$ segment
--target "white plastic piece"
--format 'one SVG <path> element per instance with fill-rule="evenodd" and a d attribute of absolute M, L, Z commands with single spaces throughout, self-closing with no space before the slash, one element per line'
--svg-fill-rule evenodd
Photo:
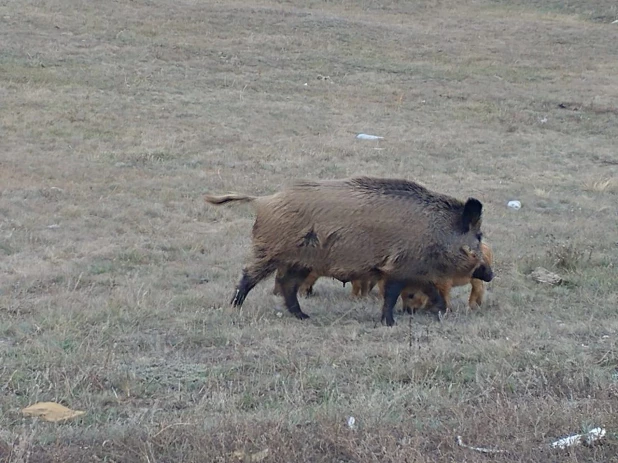
<path fill-rule="evenodd" d="M 356 136 L 357 139 L 368 140 L 377 140 L 382 139 L 385 137 L 373 135 L 362 133 L 361 133 Z"/>
<path fill-rule="evenodd" d="M 573 446 L 583 444 L 587 446 L 591 446 L 596 442 L 602 439 L 606 434 L 606 429 L 599 427 L 597 427 L 584 434 L 576 434 L 562 438 L 550 444 L 549 447 L 553 449 L 564 449 Z M 463 443 L 461 436 L 457 436 L 456 440 L 459 446 L 482 453 L 488 454 L 503 453 L 507 453 L 507 450 L 473 446 Z M 538 448 L 540 449 L 544 446 Z"/>
<path fill-rule="evenodd" d="M 551 445 L 552 448 L 557 448 L 564 449 L 571 446 L 575 446 L 584 443 L 587 445 L 592 445 L 596 441 L 602 439 L 605 435 L 607 431 L 603 428 L 598 427 L 591 430 L 585 434 L 577 434 L 565 437 L 554 442 Z"/>
<path fill-rule="evenodd" d="M 517 210 L 521 209 L 521 202 L 516 200 L 512 200 L 507 203 L 507 206 L 512 209 Z"/>
<path fill-rule="evenodd" d="M 352 416 L 350 416 L 347 420 L 347 424 L 350 429 L 355 429 L 355 418 Z"/>

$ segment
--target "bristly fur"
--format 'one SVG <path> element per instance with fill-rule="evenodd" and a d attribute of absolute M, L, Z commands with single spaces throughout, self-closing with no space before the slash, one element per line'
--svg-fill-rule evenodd
<path fill-rule="evenodd" d="M 459 212 L 464 205 L 460 200 L 452 197 L 434 192 L 419 184 L 414 182 L 402 179 L 376 178 L 363 176 L 350 179 L 348 182 L 352 187 L 357 188 L 371 194 L 380 194 L 401 199 L 418 201 L 434 208 L 444 208 L 453 210 Z"/>
<path fill-rule="evenodd" d="M 417 183 L 405 180 L 364 177 L 355 177 L 346 179 L 315 182 L 300 181 L 273 195 L 255 198 L 239 195 L 206 198 L 210 203 L 219 204 L 229 201 L 251 201 L 257 211 L 253 229 L 253 262 L 245 269 L 235 302 L 239 305 L 250 290 L 260 281 L 279 268 L 281 287 L 288 309 L 300 318 L 306 317 L 300 310 L 296 297 L 297 286 L 313 271 L 322 276 L 330 276 L 341 281 L 380 276 L 398 286 L 406 282 L 427 286 L 434 280 L 469 275 L 478 263 L 464 249 L 480 252 L 480 209 L 471 208 L 472 214 L 466 217 L 466 203 L 455 198 L 431 191 Z M 395 287 L 387 291 L 391 301 Z M 386 321 L 392 325 L 392 316 Z"/>

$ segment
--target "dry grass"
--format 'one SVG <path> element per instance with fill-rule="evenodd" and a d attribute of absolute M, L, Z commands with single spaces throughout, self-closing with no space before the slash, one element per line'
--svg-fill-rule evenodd
<path fill-rule="evenodd" d="M 614 178 L 604 178 L 602 179 L 591 179 L 586 182 L 584 186 L 586 191 L 600 193 L 618 193 L 618 181 Z"/>
<path fill-rule="evenodd" d="M 173 462 L 233 461 L 232 452 L 269 452 L 264 461 L 361 462 L 485 461 L 491 458 L 455 445 L 456 434 L 471 444 L 509 449 L 498 461 L 611 461 L 617 453 L 618 354 L 616 197 L 618 120 L 618 31 L 614 1 L 541 2 L 537 1 L 319 1 L 197 2 L 193 1 L 71 2 L 0 2 L 0 411 L 0 460 L 12 462 Z M 485 233 L 495 252 L 497 277 L 489 286 L 488 305 L 478 312 L 459 311 L 438 325 L 430 316 L 400 317 L 394 329 L 378 326 L 378 300 L 352 301 L 348 289 L 325 279 L 316 284 L 316 296 L 300 301 L 312 318 L 302 323 L 281 312 L 281 302 L 271 294 L 272 279 L 254 290 L 240 313 L 227 306 L 248 249 L 253 214 L 249 207 L 206 208 L 201 195 L 231 191 L 270 193 L 294 178 L 335 178 L 355 174 L 402 176 L 458 197 L 477 196 L 486 204 Z M 19 408 L 49 399 L 88 413 L 74 422 L 56 425 L 22 417 Z M 609 430 L 605 445 L 559 452 L 538 449 L 560 436 L 601 425 Z M 545 288 L 526 277 L 538 265 L 560 273 L 570 284 Z M 358 131 L 383 135 L 379 143 L 353 139 Z M 505 207 L 512 198 L 523 202 L 519 212 Z M 454 301 L 463 309 L 465 287 Z M 356 417 L 356 430 L 346 426 L 348 416 Z"/>

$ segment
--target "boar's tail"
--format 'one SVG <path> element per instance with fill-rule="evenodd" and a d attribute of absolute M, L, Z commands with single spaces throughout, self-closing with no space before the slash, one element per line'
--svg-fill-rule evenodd
<path fill-rule="evenodd" d="M 206 195 L 204 198 L 206 202 L 217 205 L 223 204 L 232 201 L 251 202 L 258 198 L 254 196 L 243 195 L 237 194 L 227 194 L 229 195 L 216 196 Z"/>

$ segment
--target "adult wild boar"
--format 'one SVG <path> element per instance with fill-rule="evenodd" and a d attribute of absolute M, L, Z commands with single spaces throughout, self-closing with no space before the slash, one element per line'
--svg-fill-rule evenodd
<path fill-rule="evenodd" d="M 480 262 L 482 203 L 471 197 L 465 203 L 453 197 L 433 192 L 416 183 L 400 179 L 356 177 L 345 179 L 314 182 L 302 180 L 273 195 L 260 197 L 233 194 L 221 196 L 206 196 L 205 200 L 212 204 L 222 204 L 231 201 L 251 201 L 257 211 L 252 236 L 253 254 L 251 262 L 244 268 L 231 303 L 240 307 L 252 288 L 275 271 L 280 271 L 277 280 L 288 311 L 301 320 L 309 317 L 301 310 L 297 296 L 298 288 L 312 271 L 321 276 L 330 276 L 342 281 L 378 278 L 384 281 L 384 299 L 381 319 L 389 326 L 394 325 L 393 308 L 403 288 L 412 284 L 427 294 L 433 310 L 438 315 L 447 308 L 433 281 L 470 275 Z"/>

